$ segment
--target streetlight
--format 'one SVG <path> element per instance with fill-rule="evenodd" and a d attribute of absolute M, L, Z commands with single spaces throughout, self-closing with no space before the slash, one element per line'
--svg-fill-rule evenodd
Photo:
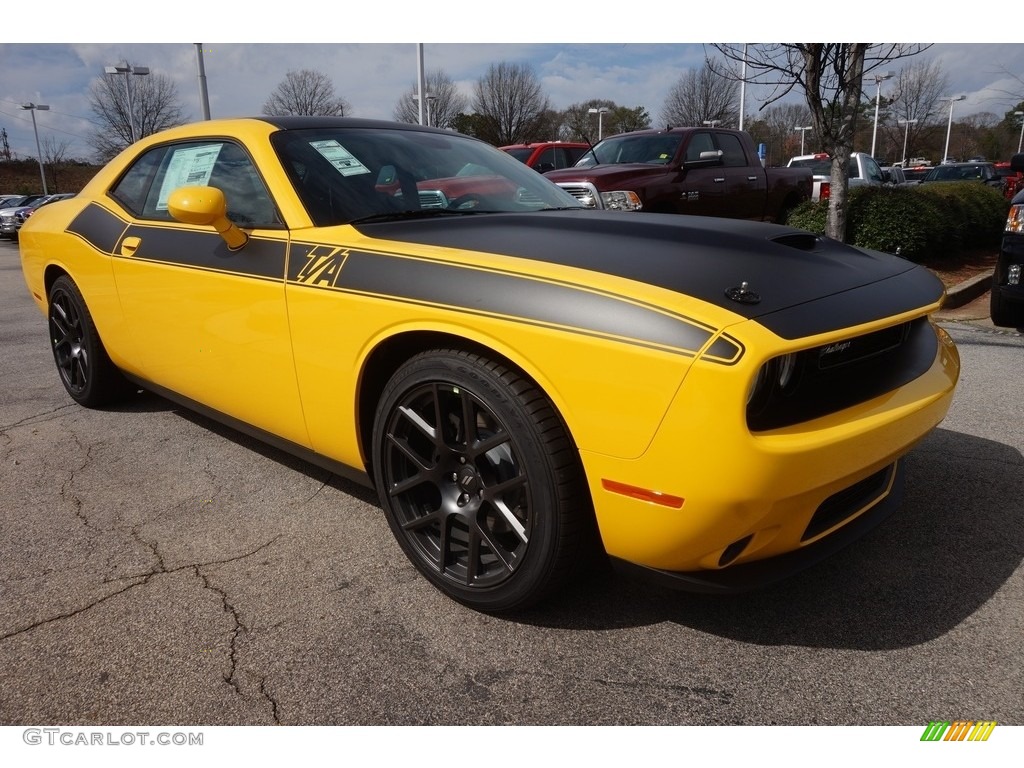
<path fill-rule="evenodd" d="M 133 66 L 126 63 L 121 65 L 106 66 L 104 69 L 105 73 L 114 75 L 121 74 L 125 75 L 125 82 L 129 122 L 131 139 L 131 143 L 136 142 L 136 130 L 135 126 L 129 75 L 145 76 L 150 74 L 149 68 L 141 66 Z"/>
<path fill-rule="evenodd" d="M 800 153 L 801 155 L 805 154 L 805 136 L 806 132 L 812 130 L 814 126 L 795 126 L 794 130 L 801 132 L 801 149 Z"/>
<path fill-rule="evenodd" d="M 428 93 L 424 95 L 425 118 L 426 119 L 425 126 L 431 126 L 430 103 L 438 98 L 432 94 Z M 413 97 L 418 103 L 419 100 L 419 94 L 414 94 Z"/>
<path fill-rule="evenodd" d="M 895 72 L 890 71 L 883 73 L 876 73 L 872 76 L 876 84 L 876 102 L 874 116 L 874 122 L 873 135 L 871 149 L 871 158 L 875 157 L 878 122 L 880 99 L 880 86 L 882 81 L 889 79 L 895 76 Z"/>
<path fill-rule="evenodd" d="M 941 163 L 945 163 L 948 156 L 950 139 L 953 110 L 953 106 L 956 101 L 965 100 L 966 96 L 965 95 L 941 97 L 938 101 L 944 101 L 948 100 L 950 103 L 950 109 L 947 129 L 947 133 L 945 147 Z"/>
<path fill-rule="evenodd" d="M 1021 118 L 1021 132 L 1018 145 L 1018 153 L 1021 153 L 1021 148 L 1024 143 L 1024 111 L 1015 111 L 1014 115 Z"/>
<path fill-rule="evenodd" d="M 602 140 L 603 134 L 603 126 L 602 122 L 603 118 L 603 114 L 607 113 L 610 110 L 606 107 L 602 107 L 598 108 L 588 108 L 588 114 L 597 114 L 599 123 L 599 141 Z"/>
<path fill-rule="evenodd" d="M 905 131 L 905 138 L 903 147 L 902 164 L 905 165 L 906 161 L 908 137 L 909 133 L 909 125 L 918 123 L 918 119 L 898 119 L 897 124 L 903 124 L 906 126 Z"/>
<path fill-rule="evenodd" d="M 20 106 L 22 110 L 31 110 L 33 126 L 37 148 L 37 158 L 40 170 L 43 193 L 44 195 L 48 194 L 42 157 L 36 121 L 35 112 L 39 110 L 46 111 L 50 109 L 49 105 L 41 104 L 28 103 Z"/>
<path fill-rule="evenodd" d="M 702 124 L 709 126 L 713 128 L 718 125 L 723 121 L 720 120 L 704 120 Z"/>

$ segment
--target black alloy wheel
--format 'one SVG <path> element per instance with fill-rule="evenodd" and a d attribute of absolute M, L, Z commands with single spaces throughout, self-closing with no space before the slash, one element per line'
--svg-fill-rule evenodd
<path fill-rule="evenodd" d="M 394 374 L 379 402 L 374 431 L 375 474 L 381 502 L 398 542 L 417 569 L 442 592 L 478 610 L 497 612 L 523 609 L 543 598 L 573 570 L 580 552 L 584 525 L 590 517 L 589 497 L 575 450 L 552 405 L 532 383 L 505 367 L 474 354 L 456 350 L 436 350 L 412 358 Z"/>
<path fill-rule="evenodd" d="M 109 403 L 125 390 L 125 382 L 109 358 L 101 342 L 91 316 L 78 288 L 67 276 L 61 276 L 53 283 L 48 296 L 48 323 L 52 350 L 60 378 L 67 392 L 75 401 L 84 406 L 93 407 Z"/>

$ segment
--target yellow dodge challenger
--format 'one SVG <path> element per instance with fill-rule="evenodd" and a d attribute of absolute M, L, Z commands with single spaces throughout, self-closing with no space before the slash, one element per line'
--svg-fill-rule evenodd
<path fill-rule="evenodd" d="M 770 224 L 658 214 L 593 211 L 502 151 L 471 138 L 431 128 L 353 119 L 270 117 L 202 122 L 153 135 L 125 150 L 72 199 L 41 208 L 22 228 L 19 245 L 28 290 L 46 317 L 58 375 L 71 398 L 86 407 L 108 404 L 142 386 L 376 489 L 387 520 L 409 560 L 437 589 L 478 610 L 520 610 L 555 591 L 598 544 L 613 561 L 688 589 L 716 592 L 766 585 L 824 557 L 867 531 L 897 507 L 903 490 L 902 457 L 945 417 L 959 376 L 959 356 L 949 337 L 929 319 L 943 301 L 943 286 L 930 272 L 904 260 Z M 723 162 L 702 154 L 701 167 Z"/>

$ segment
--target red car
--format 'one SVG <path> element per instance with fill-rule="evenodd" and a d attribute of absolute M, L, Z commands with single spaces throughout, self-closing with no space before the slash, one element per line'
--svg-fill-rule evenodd
<path fill-rule="evenodd" d="M 1004 181 L 1004 195 L 1007 200 L 1011 200 L 1024 186 L 1024 174 L 1012 169 L 1009 162 L 998 162 L 994 164 L 997 173 Z"/>
<path fill-rule="evenodd" d="M 576 142 L 540 142 L 536 143 L 509 145 L 500 148 L 528 166 L 543 173 L 553 170 L 572 167 L 590 148 L 589 144 Z"/>

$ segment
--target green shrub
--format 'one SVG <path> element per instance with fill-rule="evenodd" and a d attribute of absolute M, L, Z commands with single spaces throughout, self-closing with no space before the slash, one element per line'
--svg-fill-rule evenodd
<path fill-rule="evenodd" d="M 857 246 L 901 255 L 914 261 L 950 258 L 968 250 L 999 246 L 1009 205 L 998 190 L 973 182 L 951 182 L 889 187 L 862 187 L 850 190 L 846 241 Z M 793 210 L 787 221 L 788 225 L 820 234 L 824 233 L 827 221 L 828 201 L 819 203 L 805 202 Z"/>

